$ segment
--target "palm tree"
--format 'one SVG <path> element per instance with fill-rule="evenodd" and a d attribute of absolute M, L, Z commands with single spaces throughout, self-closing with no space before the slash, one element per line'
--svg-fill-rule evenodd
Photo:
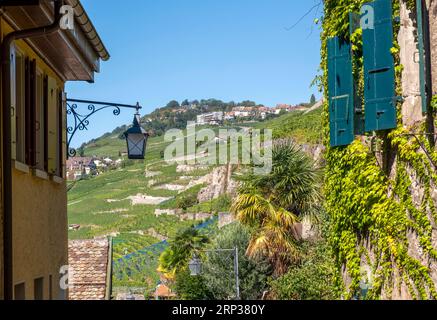
<path fill-rule="evenodd" d="M 169 247 L 162 253 L 159 259 L 159 263 L 158 272 L 162 273 L 169 279 L 174 279 L 175 274 L 181 270 L 186 268 L 193 254 L 202 250 L 209 241 L 208 237 L 200 232 L 193 226 L 183 230 L 177 234 L 173 242 L 171 242 Z"/>
<path fill-rule="evenodd" d="M 272 150 L 272 170 L 269 174 L 256 176 L 257 175 L 249 174 L 242 178 L 242 185 L 239 190 L 238 195 L 232 205 L 231 210 L 242 224 L 252 227 L 254 231 L 247 252 L 249 256 L 264 256 L 268 258 L 273 266 L 277 276 L 285 273 L 290 265 L 299 261 L 299 236 L 296 230 L 296 223 L 306 215 L 314 221 L 320 208 L 321 198 L 320 188 L 321 184 L 321 171 L 317 169 L 313 161 L 307 156 L 290 140 L 282 140 L 275 143 Z"/>

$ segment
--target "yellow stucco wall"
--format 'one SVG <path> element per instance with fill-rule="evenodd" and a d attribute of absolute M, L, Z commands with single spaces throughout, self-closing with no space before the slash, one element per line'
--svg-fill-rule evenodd
<path fill-rule="evenodd" d="M 26 299 L 33 299 L 33 289 L 34 279 L 44 277 L 44 298 L 49 299 L 49 275 L 53 277 L 52 295 L 55 299 L 59 297 L 59 273 L 60 267 L 68 263 L 67 253 L 68 249 L 67 228 L 67 199 L 65 182 L 58 184 L 49 180 L 44 180 L 14 170 L 13 175 L 13 216 L 14 274 L 14 284 L 25 282 L 26 286 Z"/>
<path fill-rule="evenodd" d="M 49 299 L 49 280 L 52 275 L 52 298 L 56 299 L 62 296 L 59 284 L 59 268 L 68 263 L 67 198 L 65 181 L 55 182 L 50 179 L 41 179 L 30 172 L 26 173 L 13 168 L 13 245 L 14 285 L 25 282 L 26 294 L 26 299 L 34 299 L 34 279 L 44 277 L 44 299 Z M 63 90 L 64 84 L 58 75 L 23 41 L 16 41 L 16 46 L 32 59 L 36 59 L 38 68 L 56 80 L 59 88 Z M 0 32 L 2 36 L 12 30 L 0 17 Z M 3 298 L 3 274 L 0 281 L 0 298 Z M 3 237 L 0 232 L 0 252 L 3 247 Z M 3 268 L 3 263 L 0 259 L 0 272 Z M 3 216 L 0 210 L 0 219 Z M 1 252 L 1 260 L 4 252 Z"/>

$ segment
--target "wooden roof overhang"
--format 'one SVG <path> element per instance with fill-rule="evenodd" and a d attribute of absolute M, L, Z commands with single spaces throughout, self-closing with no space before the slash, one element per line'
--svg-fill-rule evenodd
<path fill-rule="evenodd" d="M 29 39 L 25 40 L 39 56 L 65 81 L 94 81 L 94 73 L 100 71 L 100 60 L 109 60 L 109 55 L 95 29 L 78 0 L 67 0 L 66 2 L 73 6 L 75 13 L 75 19 L 74 30 L 59 30 L 52 34 L 36 38 Z M 53 4 L 42 0 L 39 6 L 27 6 L 5 7 L 3 16 L 8 23 L 16 30 L 22 30 L 47 25 L 53 22 Z"/>

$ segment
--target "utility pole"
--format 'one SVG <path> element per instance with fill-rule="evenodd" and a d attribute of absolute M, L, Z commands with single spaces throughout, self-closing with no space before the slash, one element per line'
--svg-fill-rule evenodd
<path fill-rule="evenodd" d="M 235 247 L 234 256 L 234 267 L 236 286 L 236 299 L 239 300 L 240 300 L 240 296 L 239 277 L 239 268 L 238 251 L 238 247 Z"/>

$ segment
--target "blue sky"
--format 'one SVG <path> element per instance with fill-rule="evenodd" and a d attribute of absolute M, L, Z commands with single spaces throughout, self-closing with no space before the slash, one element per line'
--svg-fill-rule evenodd
<path fill-rule="evenodd" d="M 172 100 L 215 98 L 227 101 L 240 101 L 248 99 L 270 106 L 280 103 L 297 103 L 309 100 L 312 92 L 318 96 L 316 88 L 310 88 L 310 84 L 318 70 L 320 54 L 319 27 L 314 25 L 313 20 L 321 15 L 320 9 L 318 14 L 311 13 L 291 30 L 286 30 L 302 17 L 318 0 L 105 0 L 81 0 L 111 55 L 111 60 L 101 63 L 101 74 L 96 74 L 95 83 L 74 82 L 66 85 L 69 98 L 96 100 L 133 104 L 139 101 L 143 107 L 142 114 L 148 113 Z M 129 110 L 123 110 L 121 116 L 115 118 L 110 111 L 101 113 L 91 120 L 89 131 L 78 134 L 73 144 L 78 145 L 113 129 L 117 126 L 131 122 L 133 113 Z"/>

